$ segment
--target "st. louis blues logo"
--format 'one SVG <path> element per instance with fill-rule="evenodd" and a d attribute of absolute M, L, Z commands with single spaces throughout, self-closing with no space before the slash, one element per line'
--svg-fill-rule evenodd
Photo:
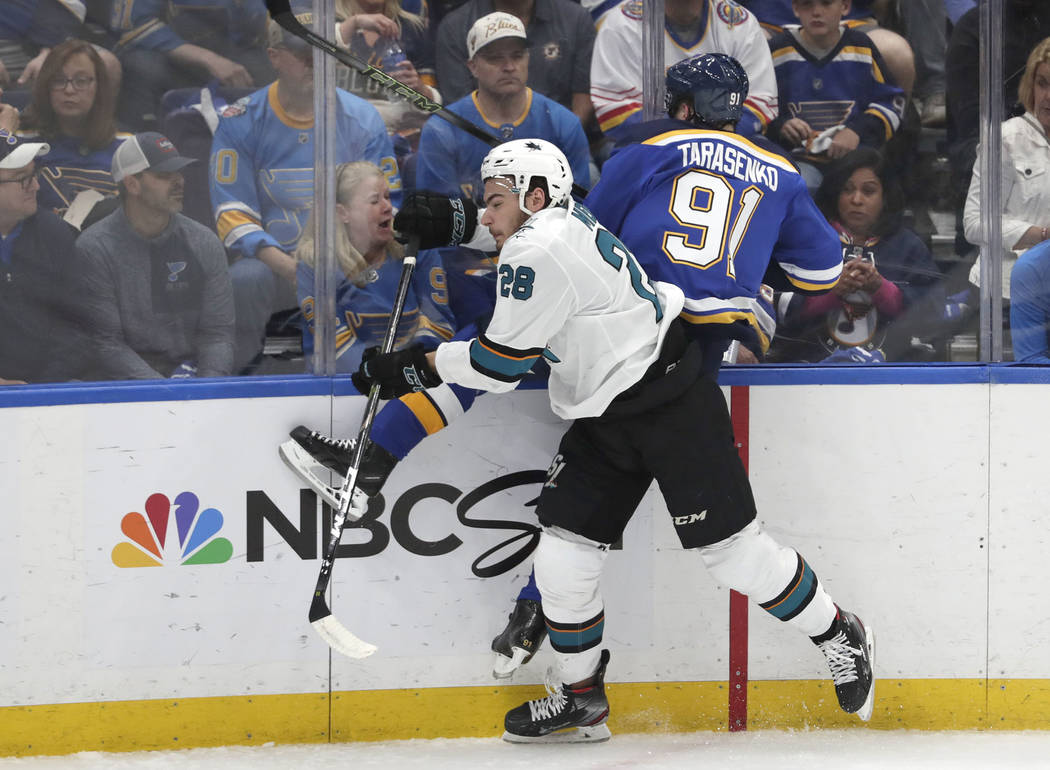
<path fill-rule="evenodd" d="M 173 283 L 179 281 L 179 274 L 186 269 L 188 263 L 185 261 L 178 261 L 174 262 L 166 262 L 167 266 L 170 271 L 166 281 Z"/>

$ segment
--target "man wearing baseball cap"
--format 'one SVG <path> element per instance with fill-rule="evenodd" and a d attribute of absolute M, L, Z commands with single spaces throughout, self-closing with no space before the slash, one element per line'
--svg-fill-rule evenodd
<path fill-rule="evenodd" d="M 232 370 L 234 309 L 225 250 L 213 232 L 182 214 L 184 183 L 181 170 L 194 160 L 183 157 L 166 137 L 153 131 L 131 135 L 114 153 L 111 174 L 120 187 L 120 207 L 84 231 L 77 242 L 78 257 L 83 267 L 86 320 L 96 364 L 95 376 L 104 379 L 148 379 L 230 375 Z"/>
<path fill-rule="evenodd" d="M 76 309 L 77 297 L 74 246 L 75 231 L 52 212 L 38 209 L 35 159 L 51 149 L 45 143 L 21 141 L 11 133 L 0 129 L 0 385 L 66 381 L 79 375 Z"/>
<path fill-rule="evenodd" d="M 449 103 L 471 93 L 474 83 L 466 63 L 473 55 L 466 44 L 470 31 L 478 20 L 495 12 L 503 12 L 519 19 L 531 45 L 527 83 L 531 88 L 574 112 L 586 129 L 593 116 L 590 94 L 590 63 L 595 37 L 595 26 L 588 11 L 579 3 L 571 0 L 468 0 L 443 18 L 437 30 L 435 53 L 438 80 L 442 93 Z"/>
<path fill-rule="evenodd" d="M 588 143 L 579 119 L 569 110 L 527 86 L 531 50 L 524 26 L 517 16 L 495 11 L 478 19 L 471 27 L 466 37 L 469 70 L 478 83 L 476 91 L 447 106 L 450 110 L 504 141 L 525 138 L 540 138 L 551 142 L 561 149 L 569 161 L 574 178 L 587 182 L 590 178 Z M 479 171 L 482 161 L 490 148 L 485 143 L 442 120 L 430 117 L 422 128 L 417 164 L 417 188 L 455 195 L 465 194 L 479 201 L 482 189 Z"/>

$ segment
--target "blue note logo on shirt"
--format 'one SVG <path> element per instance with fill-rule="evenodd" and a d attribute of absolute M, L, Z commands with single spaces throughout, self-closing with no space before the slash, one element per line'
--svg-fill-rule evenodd
<path fill-rule="evenodd" d="M 169 282 L 173 283 L 179 281 L 179 274 L 185 270 L 188 265 L 187 261 L 178 261 L 174 262 L 166 262 L 169 272 L 167 279 Z"/>

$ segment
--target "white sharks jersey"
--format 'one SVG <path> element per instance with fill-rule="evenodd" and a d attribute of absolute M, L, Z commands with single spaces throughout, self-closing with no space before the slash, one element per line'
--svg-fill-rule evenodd
<path fill-rule="evenodd" d="M 571 202 L 567 206 L 541 210 L 505 241 L 499 260 L 495 311 L 485 333 L 472 340 L 443 343 L 436 351 L 436 369 L 444 381 L 496 393 L 512 390 L 540 357 L 546 358 L 551 368 L 548 389 L 553 412 L 565 419 L 599 416 L 617 395 L 636 383 L 657 358 L 669 325 L 682 312 L 684 293 L 675 285 L 650 281 L 634 256 L 579 203 Z"/>

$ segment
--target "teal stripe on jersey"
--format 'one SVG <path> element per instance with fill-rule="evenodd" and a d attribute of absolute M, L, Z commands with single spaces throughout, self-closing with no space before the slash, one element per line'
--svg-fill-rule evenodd
<path fill-rule="evenodd" d="M 541 352 L 525 351 L 513 351 L 505 348 L 497 352 L 475 339 L 470 345 L 470 355 L 472 366 L 478 371 L 493 379 L 508 382 L 513 382 L 521 379 L 531 368 L 539 357 Z"/>

